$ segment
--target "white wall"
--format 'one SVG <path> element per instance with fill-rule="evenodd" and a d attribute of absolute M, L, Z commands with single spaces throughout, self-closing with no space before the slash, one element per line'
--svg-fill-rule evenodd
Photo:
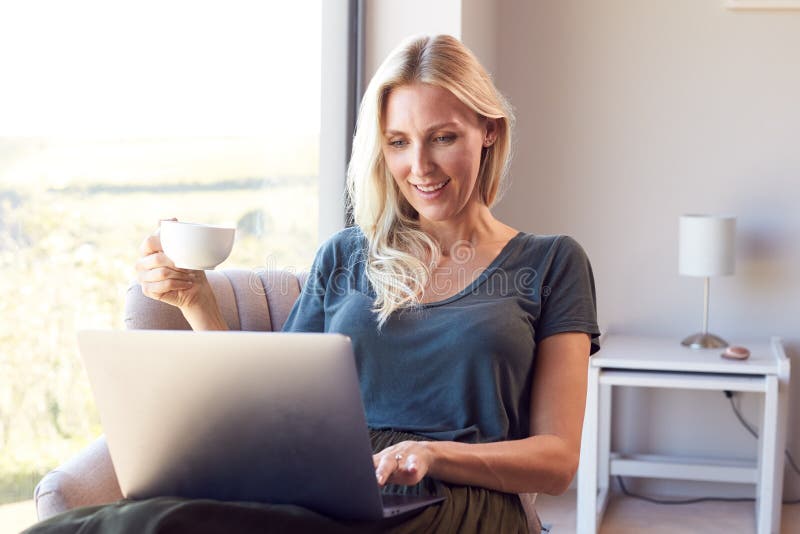
<path fill-rule="evenodd" d="M 407 0 L 401 3 L 379 0 L 365 1 L 365 87 L 381 62 L 391 50 L 407 36 L 421 34 L 448 34 L 460 39 L 467 44 L 490 73 L 494 71 L 497 62 L 496 55 L 497 37 L 496 30 L 497 5 L 487 0 Z"/>
<path fill-rule="evenodd" d="M 491 74 L 495 73 L 497 66 L 497 17 L 498 13 L 497 4 L 486 0 L 461 0 L 461 40 L 468 46 L 481 62 L 485 69 Z"/>
<path fill-rule="evenodd" d="M 461 38 L 461 0 L 405 0 L 399 3 L 387 0 L 370 0 L 365 3 L 365 87 L 379 65 L 392 49 L 406 36 L 418 34 L 435 34 L 444 33 Z"/>
<path fill-rule="evenodd" d="M 498 6 L 495 80 L 516 107 L 518 123 L 512 188 L 495 212 L 505 222 L 534 233 L 569 233 L 578 239 L 587 251 L 595 269 L 600 319 L 612 332 L 663 335 L 679 340 L 702 327 L 702 280 L 677 275 L 677 219 L 688 212 L 730 212 L 738 215 L 737 274 L 711 282 L 710 329 L 734 343 L 780 334 L 785 339 L 795 372 L 790 404 L 796 407 L 800 392 L 800 12 L 736 12 L 725 9 L 723 0 L 627 0 L 538 2 L 501 0 Z M 754 458 L 754 440 L 738 425 L 722 394 L 655 391 L 626 391 L 614 398 L 619 410 L 613 433 L 614 446 L 625 451 Z M 666 493 L 752 493 L 751 487 L 662 482 L 649 484 L 644 489 Z M 800 409 L 790 416 L 790 447 L 800 461 Z M 759 398 L 747 395 L 742 403 L 749 420 L 758 421 Z M 800 477 L 786 470 L 787 496 L 800 497 Z"/>

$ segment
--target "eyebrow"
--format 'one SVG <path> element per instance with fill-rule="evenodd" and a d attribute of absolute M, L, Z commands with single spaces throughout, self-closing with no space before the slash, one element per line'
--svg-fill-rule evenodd
<path fill-rule="evenodd" d="M 460 127 L 460 123 L 453 121 L 448 122 L 440 123 L 434 125 L 427 129 L 426 133 L 450 127 Z M 402 134 L 405 132 L 394 130 L 388 129 L 384 131 L 384 135 L 387 136 Z"/>

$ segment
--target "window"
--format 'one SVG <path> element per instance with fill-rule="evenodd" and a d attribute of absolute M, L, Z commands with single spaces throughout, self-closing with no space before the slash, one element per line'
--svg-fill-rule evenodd
<path fill-rule="evenodd" d="M 29 499 L 40 476 L 66 460 L 102 432 L 89 387 L 77 350 L 75 331 L 82 328 L 123 328 L 124 292 L 134 278 L 139 244 L 163 217 L 237 226 L 237 239 L 231 257 L 219 267 L 308 269 L 320 238 L 318 213 L 343 211 L 343 191 L 326 201 L 319 191 L 336 191 L 341 183 L 319 185 L 321 106 L 334 105 L 321 93 L 324 39 L 340 37 L 334 32 L 323 33 L 323 18 L 336 10 L 339 20 L 346 20 L 352 1 L 331 2 L 323 8 L 323 0 L 223 2 L 133 2 L 125 4 L 78 1 L 46 4 L 21 2 L 0 6 L 0 62 L 4 79 L 0 89 L 0 209 L 0 448 L 0 505 Z M 326 53 L 325 70 L 344 80 L 348 75 L 348 53 Z"/>

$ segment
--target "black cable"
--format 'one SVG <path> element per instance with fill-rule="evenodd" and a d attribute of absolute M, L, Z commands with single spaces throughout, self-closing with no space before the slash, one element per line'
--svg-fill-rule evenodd
<path fill-rule="evenodd" d="M 731 407 L 735 415 L 741 424 L 755 439 L 759 439 L 758 433 L 755 430 L 744 418 L 735 403 L 733 398 L 734 396 L 732 391 L 725 390 L 724 393 L 731 405 Z M 784 452 L 790 466 L 799 476 L 800 474 L 800 470 L 787 448 Z M 781 504 L 788 505 L 800 504 L 800 499 L 795 499 L 793 500 L 783 500 Z"/>
<path fill-rule="evenodd" d="M 724 391 L 725 396 L 729 399 L 732 409 L 737 418 L 743 427 L 756 439 L 758 439 L 758 434 L 743 417 L 737 407 L 734 401 L 732 391 Z"/>
<path fill-rule="evenodd" d="M 740 422 L 751 435 L 756 439 L 758 439 L 758 434 L 748 422 L 744 418 L 733 400 L 733 393 L 729 391 L 724 391 L 729 400 L 733 411 Z M 787 448 L 784 452 L 790 467 L 800 476 L 800 470 Z"/>
<path fill-rule="evenodd" d="M 630 492 L 625 485 L 621 476 L 617 475 L 616 478 L 621 490 L 624 495 L 651 503 L 665 505 L 680 505 L 691 504 L 710 501 L 735 502 L 754 502 L 755 498 L 704 497 L 679 500 L 671 500 L 659 499 Z M 733 400 L 733 392 L 725 390 L 724 393 L 729 400 L 735 415 L 744 428 L 756 439 L 758 439 L 758 434 L 743 417 L 735 404 Z M 800 470 L 788 450 L 784 451 L 789 464 L 794 471 L 800 475 Z M 791 505 L 800 504 L 800 499 L 793 500 L 783 500 L 782 505 Z"/>

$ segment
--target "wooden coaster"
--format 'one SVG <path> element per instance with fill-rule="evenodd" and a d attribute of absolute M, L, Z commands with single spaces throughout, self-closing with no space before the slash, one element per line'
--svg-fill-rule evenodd
<path fill-rule="evenodd" d="M 739 360 L 747 359 L 750 355 L 750 351 L 746 348 L 741 346 L 730 346 L 725 349 L 725 351 L 720 355 L 724 358 Z"/>

